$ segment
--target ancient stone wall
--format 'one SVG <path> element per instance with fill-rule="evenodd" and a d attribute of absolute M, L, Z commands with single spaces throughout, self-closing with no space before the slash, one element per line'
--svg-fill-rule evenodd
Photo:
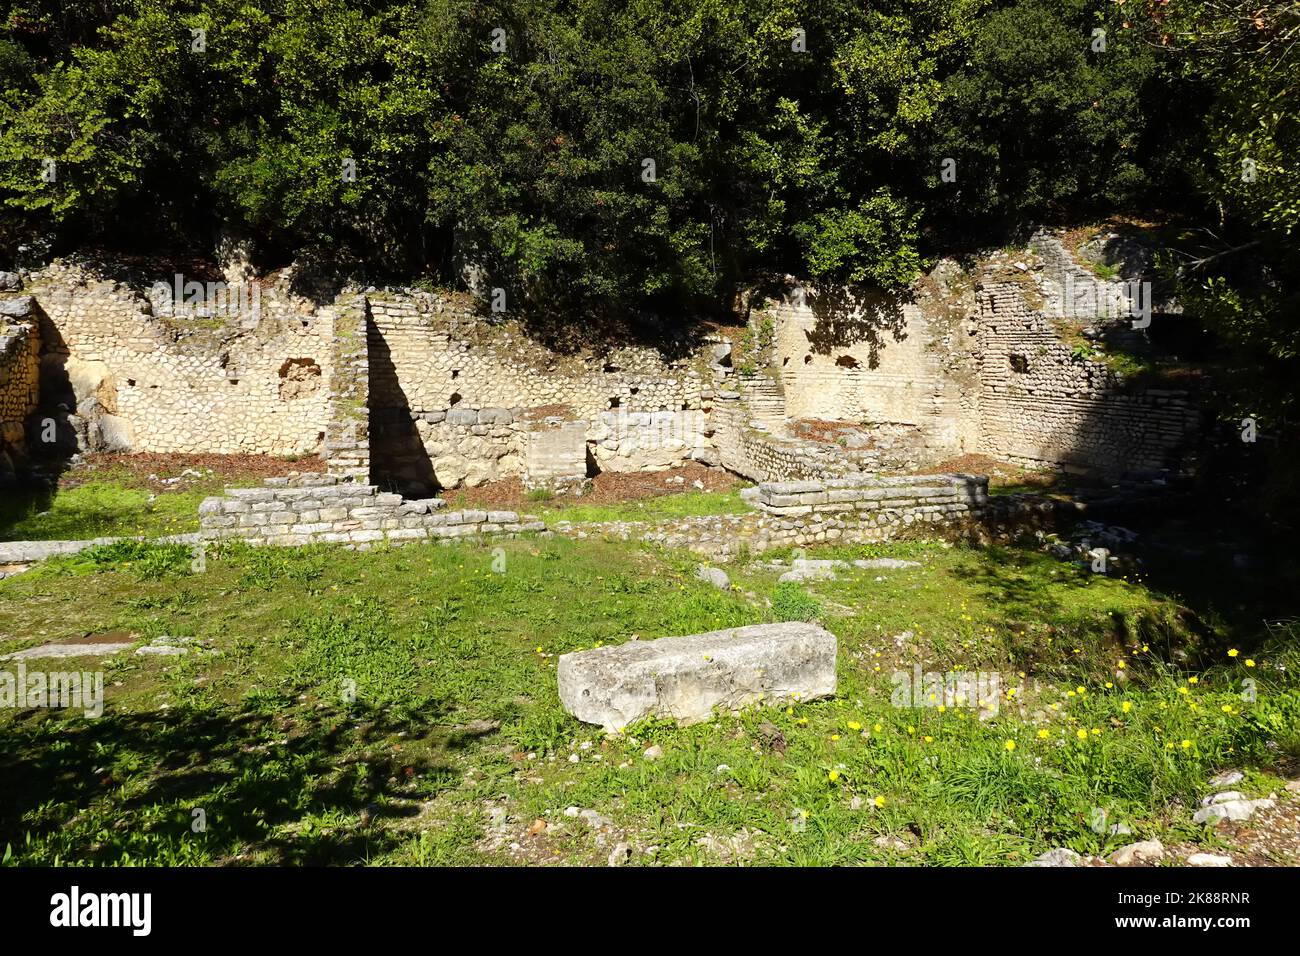
<path fill-rule="evenodd" d="M 789 418 L 846 421 L 910 429 L 928 459 L 938 459 L 958 451 L 961 390 L 950 373 L 950 358 L 960 345 L 956 337 L 957 323 L 943 311 L 881 293 L 839 288 L 797 285 L 764 312 L 775 320 L 773 359 L 786 399 L 786 413 Z"/>
<path fill-rule="evenodd" d="M 987 538 L 997 525 L 1015 525 L 1015 531 L 1035 523 L 1046 525 L 1051 515 L 1028 505 L 1015 509 L 1026 513 L 1014 522 L 988 498 L 986 477 L 962 475 L 936 475 L 887 478 L 858 474 L 817 481 L 760 483 L 755 500 L 756 511 L 742 514 L 682 518 L 649 525 L 632 521 L 594 526 L 557 524 L 558 534 L 603 534 L 690 550 L 713 559 L 730 560 L 746 552 L 755 554 L 776 548 L 826 543 L 873 543 L 908 537 Z"/>
<path fill-rule="evenodd" d="M 327 416 L 322 454 L 330 475 L 364 482 L 369 480 L 371 471 L 370 437 L 372 425 L 370 409 L 370 369 L 367 330 L 367 306 L 364 296 L 348 292 L 331 307 L 320 310 L 332 330 L 330 374 L 326 396 Z"/>
<path fill-rule="evenodd" d="M 841 476 L 853 470 L 858 463 L 852 454 L 828 444 L 775 435 L 755 429 L 749 418 L 749 412 L 736 392 L 719 392 L 712 416 L 715 443 L 719 464 L 731 471 L 756 482 L 796 478 L 813 479 Z"/>
<path fill-rule="evenodd" d="M 14 481 L 27 458 L 26 428 L 27 418 L 36 410 L 39 393 L 39 359 L 40 343 L 39 328 L 32 315 L 33 304 L 26 296 L 0 300 L 0 485 Z"/>
<path fill-rule="evenodd" d="M 558 429 L 563 422 L 583 422 L 594 468 L 617 471 L 653 470 L 679 465 L 710 444 L 706 414 L 713 381 L 698 349 L 684 351 L 681 358 L 667 358 L 656 348 L 633 346 L 616 348 L 601 354 L 563 355 L 544 348 L 511 324 L 493 325 L 450 298 L 425 293 L 369 295 L 369 345 L 373 475 L 376 481 L 406 490 L 475 485 L 505 477 L 528 477 L 528 450 L 547 446 L 546 436 L 530 441 L 532 431 Z M 541 472 L 549 468 L 537 457 Z"/>
<path fill-rule="evenodd" d="M 977 405 L 981 451 L 994 457 L 1031 464 L 1048 464 L 1113 474 L 1154 472 L 1177 466 L 1196 432 L 1197 416 L 1184 391 L 1126 386 L 1104 362 L 1081 356 L 1047 316 L 1027 305 L 1020 287 L 1011 283 L 988 282 L 980 289 L 976 355 L 979 386 Z"/>
<path fill-rule="evenodd" d="M 779 300 L 756 307 L 751 324 L 770 340 L 760 369 L 737 369 L 738 399 L 721 337 L 564 354 L 532 340 L 516 322 L 484 320 L 459 297 L 414 291 L 298 295 L 292 268 L 257 286 L 209 290 L 197 306 L 180 299 L 181 278 L 60 261 L 29 277 L 39 322 L 42 402 L 63 404 L 91 445 L 122 450 L 290 454 L 321 452 L 332 473 L 412 495 L 517 476 L 529 484 L 574 481 L 597 470 L 636 471 L 671 468 L 690 460 L 717 463 L 754 480 L 832 478 L 859 471 L 905 472 L 971 451 L 1025 463 L 1131 473 L 1155 471 L 1179 463 L 1197 424 L 1185 393 L 1131 386 L 1083 352 L 1041 308 L 1053 286 L 1044 269 L 1082 284 L 1085 274 L 1058 239 L 1039 237 L 1010 281 L 1000 272 L 946 277 L 937 269 L 907 301 L 882 295 L 793 284 Z M 826 433 L 823 425 L 838 422 L 858 423 L 854 433 Z"/>
<path fill-rule="evenodd" d="M 326 382 L 331 374 L 332 323 L 329 313 L 290 293 L 286 284 L 231 291 L 224 302 L 177 305 L 170 296 L 149 296 L 154 283 L 175 284 L 174 275 L 134 275 L 128 280 L 114 277 L 115 271 L 91 265 L 58 262 L 32 275 L 28 285 L 42 312 L 42 393 L 67 392 L 77 406 L 92 393 L 106 412 L 115 416 L 116 443 L 125 449 L 156 452 L 301 454 L 319 451 L 328 414 Z"/>
<path fill-rule="evenodd" d="M 510 511 L 445 511 L 442 499 L 404 501 L 399 494 L 382 492 L 377 486 L 342 480 L 335 476 L 309 476 L 269 479 L 263 488 L 227 489 L 224 496 L 208 498 L 200 505 L 200 535 L 208 539 L 238 538 L 255 545 L 295 546 L 316 543 L 339 543 L 368 548 L 375 543 L 497 535 L 542 530 L 544 525 Z"/>

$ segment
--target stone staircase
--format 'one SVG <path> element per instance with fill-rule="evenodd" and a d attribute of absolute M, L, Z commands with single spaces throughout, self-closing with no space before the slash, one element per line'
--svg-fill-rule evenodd
<path fill-rule="evenodd" d="M 748 413 L 751 423 L 755 427 L 773 434 L 783 434 L 786 426 L 785 403 L 783 391 L 778 384 L 766 375 L 758 374 L 739 376 L 739 388 L 741 399 Z"/>

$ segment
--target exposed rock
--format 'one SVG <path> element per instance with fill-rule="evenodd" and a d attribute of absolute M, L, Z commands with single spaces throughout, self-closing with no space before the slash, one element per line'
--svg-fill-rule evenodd
<path fill-rule="evenodd" d="M 11 318 L 24 318 L 32 314 L 34 307 L 34 298 L 29 295 L 0 299 L 0 316 Z"/>
<path fill-rule="evenodd" d="M 1044 853 L 1026 865 L 1033 867 L 1074 867 L 1083 865 L 1083 858 L 1077 853 L 1067 848 L 1057 848 Z"/>
<path fill-rule="evenodd" d="M 1127 845 L 1115 851 L 1109 858 L 1111 863 L 1116 866 L 1154 865 L 1164 858 L 1164 846 L 1159 840 L 1148 840 Z"/>
<path fill-rule="evenodd" d="M 778 583 L 800 583 L 812 581 L 835 580 L 836 576 L 832 568 L 796 568 L 782 574 L 778 579 Z"/>
<path fill-rule="evenodd" d="M 1246 799 L 1240 792 L 1234 791 L 1226 791 L 1207 796 L 1201 800 L 1201 806 L 1206 807 L 1213 805 L 1239 801 Z"/>
<path fill-rule="evenodd" d="M 1224 802 L 1213 803 L 1196 812 L 1193 817 L 1193 822 L 1200 824 L 1206 823 L 1214 825 L 1222 820 L 1241 821 L 1250 819 L 1257 810 L 1272 808 L 1275 804 L 1275 798 L 1249 800 L 1245 799 L 1231 799 Z"/>
<path fill-rule="evenodd" d="M 1241 782 L 1244 778 L 1244 774 L 1238 770 L 1228 770 L 1220 773 L 1214 777 L 1209 781 L 1209 786 L 1213 788 L 1226 787 Z"/>
<path fill-rule="evenodd" d="M 1231 857 L 1206 853 L 1196 853 L 1188 857 L 1187 861 L 1190 866 L 1205 867 L 1228 867 L 1232 865 Z"/>
<path fill-rule="evenodd" d="M 697 568 L 696 576 L 699 579 L 706 582 L 723 591 L 729 590 L 730 584 L 728 575 L 720 569 L 702 565 Z"/>
<path fill-rule="evenodd" d="M 609 855 L 608 860 L 608 866 L 621 866 L 627 862 L 632 856 L 632 848 L 627 842 L 619 842 L 614 848 Z"/>

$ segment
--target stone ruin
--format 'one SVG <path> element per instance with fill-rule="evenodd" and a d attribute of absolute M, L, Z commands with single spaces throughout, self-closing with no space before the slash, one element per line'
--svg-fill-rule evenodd
<path fill-rule="evenodd" d="M 530 522 L 473 513 L 454 521 L 431 501 L 439 491 L 516 477 L 527 488 L 574 489 L 600 471 L 655 471 L 699 461 L 760 482 L 757 538 L 809 538 L 884 521 L 891 509 L 857 506 L 892 499 L 880 475 L 907 475 L 970 452 L 1018 463 L 1118 476 L 1169 475 L 1185 466 L 1197 432 L 1197 414 L 1185 391 L 1129 382 L 1080 344 L 1053 309 L 1059 288 L 1082 283 L 1081 268 L 1058 239 L 1042 233 L 1023 262 L 993 261 L 972 276 L 941 264 L 910 299 L 785 281 L 764 300 L 748 295 L 748 335 L 725 329 L 651 346 L 628 345 L 569 355 L 547 349 L 516 324 L 480 316 L 456 294 L 314 286 L 291 268 L 225 292 L 218 303 L 157 296 L 158 285 L 183 281 L 90 261 L 59 261 L 24 276 L 0 273 L 0 481 L 13 481 L 42 456 L 97 450 L 322 456 L 337 503 L 298 507 L 321 497 L 309 487 L 258 489 L 204 505 L 204 533 L 270 541 L 445 537 L 467 527 L 514 534 Z M 907 506 L 916 521 L 981 499 L 964 476 L 947 476 L 931 503 Z M 1099 303 L 1114 301 L 1116 289 L 1102 289 L 1082 336 L 1117 323 Z M 818 490 L 773 491 L 780 482 L 813 482 Z M 777 503 L 796 494 L 827 500 Z"/>

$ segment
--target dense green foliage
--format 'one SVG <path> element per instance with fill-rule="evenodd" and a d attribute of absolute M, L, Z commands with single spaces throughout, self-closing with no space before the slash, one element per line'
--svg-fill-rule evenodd
<path fill-rule="evenodd" d="M 536 304 L 600 304 L 621 308 L 713 294 L 738 275 L 769 268 L 890 284 L 908 282 L 935 248 L 926 228 L 967 234 L 1061 211 L 1133 200 L 1148 184 L 1142 139 L 1156 58 L 1145 43 L 1114 26 L 1106 53 L 1092 52 L 1091 30 L 1109 16 L 1081 0 L 899 0 L 867 6 L 850 0 L 631 0 L 503 0 L 489 3 L 328 0 L 28 0 L 8 4 L 0 45 L 4 92 L 0 108 L 0 195 L 26 224 L 118 242 L 207 237 L 222 224 L 286 252 L 314 244 L 344 246 L 397 272 L 453 274 L 467 261 Z M 956 160 L 957 182 L 942 181 L 940 163 Z M 41 179 L 47 158 L 56 162 L 54 183 Z"/>
<path fill-rule="evenodd" d="M 539 318 L 632 314 L 716 302 L 737 279 L 772 271 L 899 286 L 933 258 L 972 242 L 1000 241 L 1028 223 L 1121 211 L 1168 216 L 1214 230 L 1181 273 L 1187 292 L 1224 333 L 1277 360 L 1296 356 L 1298 330 L 1276 320 L 1294 305 L 1297 151 L 1297 6 L 1289 0 L 1157 0 L 1125 4 L 1056 0 L 487 0 L 6 0 L 0 20 L 0 236 L 5 254 L 33 232 L 74 243 L 208 248 L 220 229 L 253 238 L 264 257 L 281 260 L 311 246 L 354 256 L 372 273 L 459 282 L 468 269 Z M 1272 270 L 1247 276 L 1226 249 L 1249 241 Z M 1238 174 L 1246 157 L 1258 165 L 1253 183 Z"/>

